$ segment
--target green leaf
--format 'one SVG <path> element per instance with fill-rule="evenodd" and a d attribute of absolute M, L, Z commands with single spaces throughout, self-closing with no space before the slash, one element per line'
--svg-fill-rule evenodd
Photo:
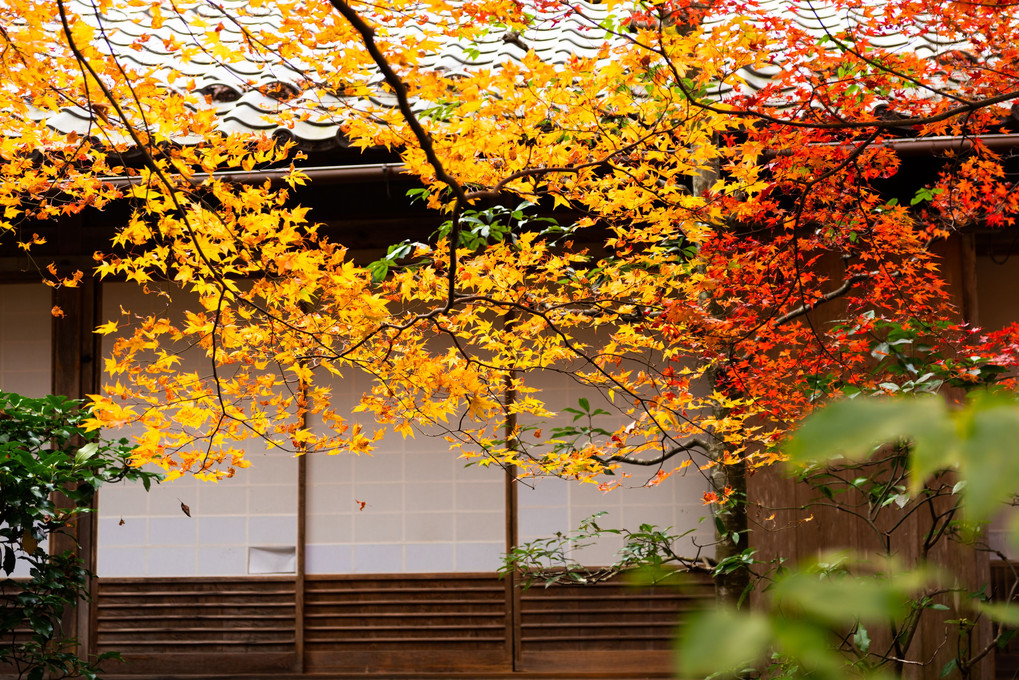
<path fill-rule="evenodd" d="M 722 669 L 737 670 L 756 661 L 763 656 L 771 639 L 771 628 L 767 618 L 757 613 L 720 609 L 694 616 L 682 629 L 677 648 L 678 664 L 681 676 L 686 677 L 702 676 Z"/>
<path fill-rule="evenodd" d="M 863 625 L 859 625 L 856 632 L 853 637 L 853 642 L 857 649 L 864 653 L 868 652 L 870 647 L 871 641 L 868 633 L 866 629 Z"/>
<path fill-rule="evenodd" d="M 860 399 L 837 401 L 811 414 L 785 446 L 784 450 L 793 462 L 825 461 L 840 456 L 856 459 L 866 458 L 879 445 L 914 435 L 922 426 L 943 420 L 946 415 L 943 403 L 938 397 L 908 399 Z"/>
<path fill-rule="evenodd" d="M 915 492 L 926 478 L 935 471 L 951 465 L 959 448 L 958 437 L 947 407 L 941 397 L 934 395 L 923 395 L 909 398 L 885 399 L 854 399 L 835 402 L 811 414 L 783 449 L 792 462 L 804 464 L 813 461 L 828 461 L 841 455 L 854 461 L 866 459 L 880 445 L 906 440 L 913 441 L 913 462 L 911 492 Z"/>
<path fill-rule="evenodd" d="M 99 444 L 96 442 L 91 442 L 79 448 L 75 455 L 74 462 L 75 466 L 79 466 L 83 464 L 92 457 L 95 456 L 99 449 Z"/>
<path fill-rule="evenodd" d="M 1019 627 L 1019 605 L 1015 605 L 1003 602 L 975 602 L 974 605 L 977 610 L 991 619 L 996 622 Z"/>
<path fill-rule="evenodd" d="M 964 431 L 963 448 L 959 456 L 960 473 L 966 484 L 963 493 L 967 519 L 978 522 L 989 520 L 1015 493 L 1019 484 L 1019 457 L 1014 454 L 1015 441 L 1019 441 L 1019 409 L 1013 401 L 986 397 L 974 401 L 969 410 L 970 415 Z"/>
<path fill-rule="evenodd" d="M 811 571 L 792 571 L 776 580 L 772 593 L 775 600 L 788 610 L 797 612 L 797 618 L 809 618 L 835 627 L 862 621 L 882 622 L 905 614 L 911 591 L 921 586 L 926 578 L 919 570 L 882 578 L 864 577 L 841 573 L 828 575 L 823 577 Z"/>
<path fill-rule="evenodd" d="M 774 621 L 774 630 L 777 646 L 781 654 L 797 661 L 809 673 L 804 677 L 815 678 L 845 678 L 843 657 L 832 647 L 828 631 L 809 622 L 782 617 Z"/>
<path fill-rule="evenodd" d="M 16 556 L 14 550 L 8 546 L 4 546 L 4 555 L 2 567 L 4 572 L 9 575 L 13 572 L 16 562 Z"/>

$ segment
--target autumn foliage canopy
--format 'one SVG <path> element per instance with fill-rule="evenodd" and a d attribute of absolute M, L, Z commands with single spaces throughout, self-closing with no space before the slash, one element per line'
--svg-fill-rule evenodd
<path fill-rule="evenodd" d="M 985 140 L 1007 133 L 1019 89 L 1019 11 L 966 2 L 840 0 L 794 3 L 759 0 L 589 4 L 573 0 L 153 2 L 149 0 L 12 0 L 0 8 L 0 96 L 7 120 L 0 141 L 0 236 L 32 252 L 36 222 L 129 200 L 132 216 L 95 261 L 95 276 L 136 282 L 157 293 L 192 301 L 184 321 L 127 311 L 96 330 L 116 336 L 91 428 L 144 424 L 134 461 L 213 478 L 246 466 L 242 441 L 255 436 L 292 451 L 369 452 L 381 436 L 440 429 L 464 455 L 522 470 L 611 484 L 639 471 L 636 483 L 656 483 L 685 468 L 767 464 L 781 457 L 780 436 L 819 401 L 851 393 L 926 391 L 989 380 L 1017 360 L 1013 334 L 987 335 L 965 324 L 947 289 L 939 245 L 968 229 L 1012 225 L 1019 200 L 1001 152 Z M 280 126 L 335 123 L 353 147 L 393 149 L 426 190 L 417 196 L 449 221 L 373 263 L 351 260 L 340 237 L 322 234 L 313 211 L 293 200 L 293 188 L 306 183 L 300 151 L 285 136 L 238 134 L 223 126 L 209 92 L 172 62 L 229 66 L 243 60 L 288 73 L 286 84 L 241 83 L 277 99 Z M 544 397 L 535 380 L 555 371 L 601 395 L 612 425 L 577 436 L 554 426 L 566 405 Z M 369 374 L 373 385 L 359 400 L 376 429 L 332 407 L 330 379 L 355 373 Z M 537 30 L 568 31 L 587 46 L 579 52 L 528 43 Z M 285 183 L 230 183 L 222 171 L 285 168 Z M 175 348 L 198 345 L 207 354 L 207 371 L 182 371 Z M 53 119 L 69 106 L 87 113 L 88 132 L 63 132 Z M 905 148 L 940 139 L 925 156 L 924 173 L 906 169 Z M 54 286 L 74 286 L 81 276 L 53 270 L 45 276 Z M 495 42 L 507 56 L 479 61 L 479 46 Z M 121 29 L 125 13 L 137 31 L 126 39 Z"/>

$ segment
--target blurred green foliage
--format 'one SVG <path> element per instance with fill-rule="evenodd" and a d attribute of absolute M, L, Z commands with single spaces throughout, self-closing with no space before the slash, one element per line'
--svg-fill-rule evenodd
<path fill-rule="evenodd" d="M 986 591 L 966 592 L 944 568 L 921 563 L 907 565 L 879 557 L 842 554 L 790 568 L 780 567 L 753 611 L 720 609 L 702 613 L 685 624 L 676 649 L 680 677 L 810 678 L 820 680 L 899 678 L 904 667 L 894 650 L 908 647 L 923 612 L 950 609 L 937 601 L 937 595 L 950 594 L 958 600 L 947 623 L 956 627 L 960 639 L 965 639 L 983 617 L 996 623 L 992 639 L 978 646 L 959 644 L 956 655 L 940 669 L 926 670 L 922 676 L 973 677 L 977 662 L 1014 635 L 1014 626 L 1019 625 L 1019 608 L 1006 602 L 989 602 Z M 873 476 L 848 481 L 869 500 L 901 508 L 926 494 L 933 496 L 931 480 L 947 471 L 954 475 L 948 496 L 950 525 L 947 532 L 957 539 L 979 539 L 981 530 L 999 511 L 1014 503 L 1019 486 L 1019 456 L 1014 455 L 1019 436 L 1019 399 L 1012 393 L 976 389 L 963 404 L 951 405 L 938 395 L 891 398 L 862 397 L 835 402 L 814 412 L 782 448 L 805 475 L 835 465 L 848 470 L 891 451 L 883 460 L 906 457 L 909 483 L 889 491 Z M 870 637 L 875 625 L 893 637 L 877 650 Z M 1011 541 L 1019 546 L 1019 536 L 1013 527 Z M 875 490 L 881 498 L 870 499 L 866 492 Z"/>

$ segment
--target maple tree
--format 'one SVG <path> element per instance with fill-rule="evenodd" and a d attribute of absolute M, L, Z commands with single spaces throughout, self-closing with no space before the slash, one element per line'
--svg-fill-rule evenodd
<path fill-rule="evenodd" d="M 2 231 L 28 252 L 37 241 L 32 222 L 130 200 L 132 215 L 94 265 L 98 277 L 118 277 L 196 301 L 182 324 L 158 315 L 112 319 L 96 331 L 119 334 L 106 361 L 107 389 L 93 398 L 92 429 L 141 423 L 134 463 L 156 463 L 173 476 L 221 477 L 247 465 L 242 442 L 252 436 L 296 452 L 369 452 L 385 432 L 408 436 L 419 426 L 444 430 L 455 450 L 470 459 L 604 485 L 665 483 L 672 474 L 705 474 L 711 485 L 704 498 L 722 518 L 719 558 L 739 554 L 747 471 L 782 459 L 781 438 L 812 406 L 833 396 L 982 385 L 1016 364 L 1014 332 L 987 334 L 959 322 L 937 254 L 937 244 L 974 225 L 1012 226 L 1018 199 L 1004 160 L 983 136 L 999 133 L 1016 97 L 1016 12 L 989 4 L 906 0 L 883 3 L 837 0 L 801 10 L 831 30 L 803 28 L 795 13 L 751 0 L 590 5 L 560 0 L 480 2 L 267 2 L 166 5 L 140 0 L 42 3 L 19 0 L 0 8 L 2 99 L 13 132 L 0 139 Z M 393 148 L 426 189 L 420 197 L 448 220 L 438 234 L 399 244 L 375 264 L 355 262 L 290 195 L 304 181 L 298 152 L 286 140 L 219 132 L 215 108 L 186 76 L 129 56 L 154 44 L 175 58 L 286 64 L 306 93 L 278 92 L 281 121 L 337 120 L 354 146 Z M 534 50 L 495 66 L 438 69 L 435 54 L 494 34 L 523 45 L 528 29 L 570 22 L 601 43 L 593 55 L 544 61 Z M 532 379 L 551 370 L 602 394 L 620 424 L 594 430 L 552 429 L 565 404 L 547 403 Z M 328 379 L 362 371 L 374 380 L 359 405 L 378 425 L 370 430 L 332 407 Z M 902 178 L 901 139 L 940 138 L 946 151 L 925 179 Z M 133 45 L 113 49 L 102 17 L 120 11 L 146 22 Z M 286 186 L 232 184 L 221 170 L 286 167 Z M 60 133 L 48 119 L 67 104 L 80 105 L 90 116 L 88 135 Z M 201 346 L 212 368 L 206 374 L 181 370 L 173 346 Z M 82 277 L 49 270 L 51 285 L 74 286 Z M 187 41 L 163 29 L 174 21 L 188 25 Z M 722 589 L 732 594 L 745 586 L 745 574 Z"/>

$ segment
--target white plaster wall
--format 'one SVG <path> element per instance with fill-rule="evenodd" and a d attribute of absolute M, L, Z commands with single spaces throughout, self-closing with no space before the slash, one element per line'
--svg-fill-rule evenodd
<path fill-rule="evenodd" d="M 297 539 L 297 460 L 289 454 L 268 451 L 260 441 L 250 439 L 245 449 L 252 466 L 221 482 L 202 482 L 186 477 L 156 486 L 147 494 L 140 484 L 118 484 L 104 487 L 99 496 L 98 575 L 107 577 L 240 575 L 294 570 L 293 561 L 285 556 L 295 554 Z M 142 295 L 136 286 L 128 284 L 106 284 L 103 291 L 103 312 L 106 319 L 120 319 L 120 305 L 134 312 L 159 311 L 172 315 L 181 314 L 181 303 L 168 307 L 164 298 Z M 193 351 L 184 353 L 183 368 L 203 370 L 203 356 Z M 189 506 L 190 518 L 181 509 L 181 502 Z"/>
<path fill-rule="evenodd" d="M 26 284 L 0 284 L 0 391 L 16 393 L 31 397 L 41 397 L 51 393 L 51 340 L 52 318 L 50 311 L 52 306 L 50 289 L 41 283 Z M 29 576 L 29 566 L 19 558 L 11 577 L 24 578 Z"/>
<path fill-rule="evenodd" d="M 100 494 L 98 568 L 99 576 L 190 576 L 241 575 L 252 573 L 294 572 L 292 560 L 280 562 L 259 549 L 270 548 L 272 552 L 295 553 L 297 541 L 297 461 L 288 455 L 248 451 L 253 467 L 239 471 L 235 477 L 218 482 L 200 482 L 187 477 L 156 486 L 148 493 L 138 484 L 121 484 L 105 487 Z M 184 515 L 181 502 L 188 504 L 191 516 Z"/>
<path fill-rule="evenodd" d="M 407 440 L 391 432 L 372 455 L 309 455 L 307 459 L 307 573 L 314 574 L 494 571 L 505 548 L 505 473 L 497 467 L 464 466 L 441 437 L 423 435 Z M 296 545 L 297 460 L 284 454 L 269 454 L 254 441 L 247 452 L 254 465 L 225 481 L 212 483 L 183 479 L 156 487 L 148 495 L 138 486 L 120 485 L 103 490 L 100 503 L 99 572 L 102 576 L 238 575 L 249 573 L 253 552 L 262 547 L 261 558 Z M 642 522 L 694 533 L 677 547 L 692 554 L 694 539 L 707 544 L 711 531 L 701 499 L 706 486 L 700 474 L 676 475 L 653 489 L 642 485 L 656 471 L 639 468 L 622 488 L 605 494 L 593 486 L 549 478 L 519 480 L 519 535 L 522 542 L 575 528 L 582 519 L 598 511 L 609 511 L 600 521 L 604 527 L 636 529 Z M 551 408 L 575 406 L 578 398 L 586 395 L 596 408 L 598 395 L 559 374 L 527 376 L 529 380 L 546 388 L 545 397 Z M 121 305 L 134 311 L 166 305 L 160 298 L 143 298 L 133 285 L 108 285 L 104 290 L 105 317 L 118 318 Z M 334 410 L 350 415 L 361 393 L 370 386 L 366 377 L 351 373 L 332 382 Z M 621 541 L 612 537 L 577 556 L 591 565 L 611 563 Z M 181 512 L 180 502 L 190 505 L 190 519 Z M 605 419 L 606 427 L 622 422 L 615 417 Z"/>
<path fill-rule="evenodd" d="M 50 311 L 52 306 L 50 290 L 45 284 L 0 284 L 0 390 L 22 394 L 31 397 L 43 397 L 51 392 L 51 330 L 53 321 Z"/>
<path fill-rule="evenodd" d="M 576 529 L 583 520 L 598 512 L 606 512 L 597 522 L 603 528 L 637 530 L 644 522 L 665 529 L 671 527 L 673 535 L 691 532 L 676 544 L 677 551 L 685 555 L 695 555 L 697 545 L 710 545 L 714 537 L 708 509 L 703 505 L 703 494 L 709 487 L 694 465 L 687 468 L 686 474 L 678 473 L 650 488 L 645 484 L 657 471 L 657 467 L 624 466 L 620 471 L 631 474 L 617 489 L 602 492 L 597 485 L 550 477 L 519 480 L 518 485 L 519 539 L 521 543 Z M 594 425 L 609 430 L 627 423 L 605 396 L 561 374 L 545 372 L 526 376 L 529 383 L 541 388 L 546 405 L 556 411 L 569 407 L 576 408 L 581 397 L 588 398 L 592 411 L 601 408 L 612 415 L 595 417 Z M 574 559 L 590 566 L 608 565 L 615 561 L 617 552 L 622 546 L 622 537 L 607 534 L 601 541 L 573 554 Z M 572 414 L 564 413 L 553 421 L 540 425 L 546 434 L 552 427 L 568 425 L 572 420 Z M 667 469 L 677 466 L 683 459 L 678 457 Z M 603 481 L 610 482 L 615 478 L 604 476 Z M 708 548 L 706 554 L 713 555 L 713 548 Z"/>
<path fill-rule="evenodd" d="M 313 574 L 495 571 L 505 547 L 504 472 L 497 468 L 465 467 L 441 437 L 423 435 L 407 440 L 392 432 L 371 456 L 346 454 L 308 456 L 307 572 Z M 370 385 L 365 377 L 351 374 L 332 382 L 334 404 L 338 413 L 351 412 L 360 394 Z"/>
<path fill-rule="evenodd" d="M 650 524 L 676 535 L 690 533 L 676 542 L 674 550 L 686 556 L 694 556 L 698 546 L 710 546 L 713 540 L 712 527 L 708 519 L 708 511 L 700 500 L 706 486 L 699 476 L 689 475 L 682 478 L 671 478 L 656 487 L 624 486 L 605 493 L 592 484 L 581 484 L 556 478 L 545 478 L 522 481 L 519 489 L 520 541 L 525 542 L 576 529 L 583 520 L 599 512 L 606 512 L 596 521 L 601 528 L 636 530 L 643 524 Z M 609 565 L 616 560 L 616 553 L 622 546 L 622 537 L 607 534 L 601 541 L 574 553 L 572 558 L 591 566 Z M 713 548 L 708 547 L 703 554 L 713 557 Z"/>

